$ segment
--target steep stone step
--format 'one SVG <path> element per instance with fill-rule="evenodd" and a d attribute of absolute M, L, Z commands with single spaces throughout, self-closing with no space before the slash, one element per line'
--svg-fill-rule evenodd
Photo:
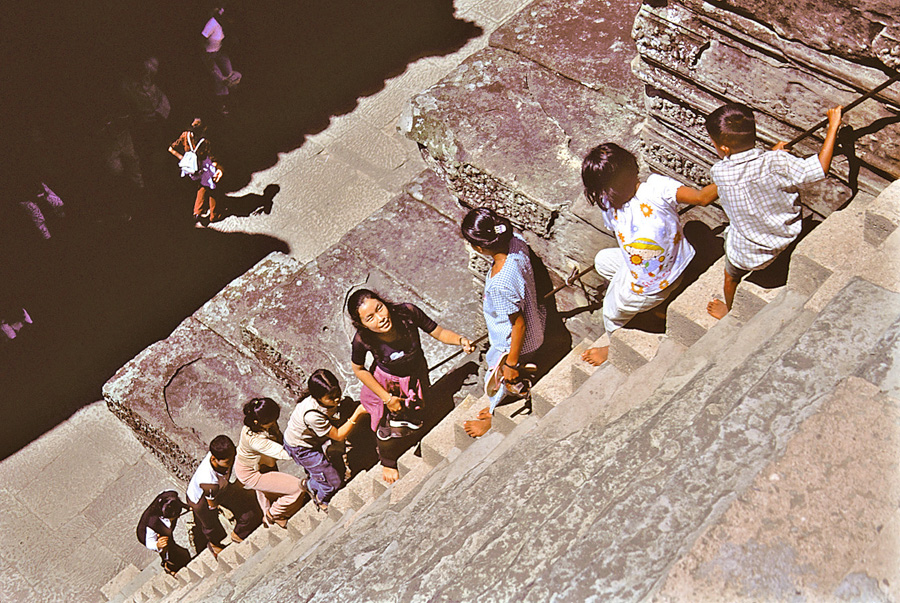
<path fill-rule="evenodd" d="M 581 360 L 581 354 L 592 345 L 590 341 L 586 339 L 579 343 L 546 375 L 532 387 L 533 412 L 539 416 L 543 416 L 559 403 L 574 393 L 590 376 L 597 369 Z"/>
<path fill-rule="evenodd" d="M 692 345 L 718 321 L 707 312 L 707 303 L 714 298 L 722 299 L 723 278 L 725 259 L 723 255 L 693 283 L 684 290 L 667 308 L 666 335 L 687 346 Z M 766 289 L 744 279 L 737 289 L 731 314 L 742 322 L 750 319 L 764 306 L 780 293 L 781 288 Z"/>
<path fill-rule="evenodd" d="M 879 232 L 883 236 L 861 239 L 848 233 L 861 233 L 874 207 L 889 214 L 890 207 L 897 203 L 900 188 L 893 184 L 874 200 L 866 199 L 855 200 L 846 208 L 833 214 L 819 227 L 798 245 L 791 259 L 788 286 L 811 296 L 806 306 L 816 311 L 822 308 L 857 275 L 863 275 L 866 280 L 893 291 L 900 291 L 900 280 L 897 276 L 900 265 L 900 234 L 896 228 L 885 234 L 888 229 L 883 223 Z"/>
<path fill-rule="evenodd" d="M 440 462 L 455 448 L 465 449 L 473 440 L 464 432 L 460 433 L 458 427 L 465 420 L 474 415 L 477 411 L 476 404 L 478 399 L 471 395 L 469 395 L 459 404 L 437 425 L 433 428 L 423 437 L 421 445 L 423 459 L 433 466 Z"/>
<path fill-rule="evenodd" d="M 752 455 L 772 455 L 768 445 L 753 451 L 746 462 L 743 454 L 718 453 L 749 425 L 755 435 L 742 441 L 741 446 L 759 442 L 758 427 L 743 418 L 781 400 L 768 400 L 770 390 L 788 391 L 785 379 L 804 366 L 804 354 L 825 355 L 833 365 L 831 379 L 850 368 L 863 354 L 859 351 L 835 353 L 823 344 L 833 338 L 856 338 L 863 347 L 891 322 L 883 317 L 861 316 L 848 305 L 863 294 L 873 297 L 900 314 L 900 302 L 857 280 L 816 322 L 803 308 L 803 299 L 789 292 L 762 311 L 741 331 L 749 352 L 735 346 L 709 351 L 713 364 L 693 359 L 694 372 L 685 351 L 667 374 L 668 388 L 678 394 L 660 407 L 645 412 L 642 405 L 611 423 L 603 418 L 586 427 L 583 408 L 568 422 L 559 420 L 569 402 L 550 412 L 527 436 L 469 482 L 441 491 L 441 495 L 407 510 L 418 526 L 415 546 L 394 528 L 389 537 L 398 554 L 407 555 L 417 574 L 382 579 L 382 585 L 400 599 L 408 597 L 470 599 L 486 596 L 511 599 L 523 583 L 531 600 L 544 600 L 552 591 L 576 600 L 603 591 L 613 598 L 634 598 L 652 583 L 642 571 L 620 571 L 626 566 L 637 569 L 630 559 L 663 556 L 697 528 L 673 517 L 664 527 L 674 535 L 664 536 L 653 551 L 642 551 L 659 535 L 615 538 L 606 534 L 657 526 L 673 510 L 652 506 L 663 501 L 653 494 L 658 487 L 667 489 L 668 500 L 695 495 L 705 501 L 698 511 L 685 510 L 680 501 L 678 511 L 693 522 L 712 509 L 709 489 L 741 478 L 724 476 L 698 483 L 692 467 L 699 457 L 709 471 L 726 473 L 749 462 Z M 330 568 L 328 595 L 377 599 L 376 592 L 352 585 L 346 570 L 351 569 L 356 584 L 366 584 L 366 575 L 383 575 L 374 557 L 360 570 L 332 557 L 317 561 Z M 321 581 L 309 583 L 288 582 L 299 587 L 299 596 L 316 598 Z M 818 400 L 819 386 L 800 380 L 801 399 Z M 788 433 L 796 414 L 784 408 L 785 424 L 772 427 L 778 433 Z M 739 431 L 714 429 L 723 419 L 745 427 Z M 598 568 L 610 568 L 622 580 L 594 576 Z M 601 384 L 603 374 L 616 368 L 601 369 L 581 390 L 586 392 L 595 380 Z M 647 512 L 625 512 L 633 504 L 648 505 Z M 371 534 L 367 546 L 381 552 L 387 541 L 377 546 Z M 745 400 L 730 411 L 728 399 Z M 734 328 L 726 319 L 715 330 Z M 582 403 L 595 404 L 596 397 L 585 395 Z M 608 559 L 596 564 L 598 550 Z M 700 452 L 705 448 L 717 450 L 715 456 Z M 533 581 L 514 568 L 526 568 Z M 713 439 L 695 440 L 699 432 Z M 710 333 L 709 344 L 721 342 Z M 646 560 L 651 571 L 656 561 Z"/>
<path fill-rule="evenodd" d="M 900 419 L 897 402 L 881 394 L 877 386 L 856 377 L 847 377 L 814 415 L 805 420 L 785 447 L 784 454 L 761 471 L 746 492 L 736 499 L 718 521 L 708 525 L 689 551 L 668 572 L 654 601 L 661 603 L 687 601 L 744 600 L 749 591 L 758 600 L 780 600 L 786 593 L 816 601 L 847 600 L 847 594 L 857 591 L 856 600 L 875 601 L 896 600 L 900 587 L 896 582 L 896 561 L 900 552 L 895 538 L 884 529 L 900 517 L 900 475 L 896 470 L 896 452 L 900 447 Z"/>
<path fill-rule="evenodd" d="M 895 181 L 883 190 L 872 204 L 865 209 L 864 234 L 864 240 L 874 246 L 878 246 L 900 226 L 900 181 Z"/>

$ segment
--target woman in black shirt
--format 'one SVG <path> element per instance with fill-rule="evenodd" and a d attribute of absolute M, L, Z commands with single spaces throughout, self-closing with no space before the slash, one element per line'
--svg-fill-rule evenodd
<path fill-rule="evenodd" d="M 351 360 L 354 373 L 362 384 L 360 402 L 370 414 L 372 428 L 375 433 L 385 481 L 391 483 L 398 479 L 397 463 L 398 447 L 390 445 L 390 441 L 418 430 L 423 423 L 418 415 L 429 386 L 428 371 L 419 335 L 420 329 L 443 343 L 462 346 L 467 353 L 474 349 L 470 340 L 440 326 L 414 304 L 394 304 L 386 301 L 373 291 L 361 289 L 354 292 L 348 300 L 347 311 L 357 331 L 352 342 Z M 365 367 L 366 355 L 370 352 L 374 355 L 374 371 Z"/>

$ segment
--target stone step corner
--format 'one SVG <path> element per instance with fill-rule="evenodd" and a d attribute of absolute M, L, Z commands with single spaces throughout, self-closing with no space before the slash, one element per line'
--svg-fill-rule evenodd
<path fill-rule="evenodd" d="M 103 586 L 100 590 L 107 600 L 111 600 L 117 596 L 122 590 L 127 585 L 138 577 L 142 571 L 130 562 L 126 567 L 121 570 Z"/>
<path fill-rule="evenodd" d="M 614 331 L 609 337 L 609 362 L 624 372 L 629 374 L 652 360 L 655 356 L 664 337 L 663 333 L 652 333 L 625 327 Z"/>
<path fill-rule="evenodd" d="M 865 210 L 864 227 L 864 238 L 867 242 L 876 247 L 883 243 L 900 225 L 900 180 L 894 182 L 882 191 L 871 205 Z"/>
<path fill-rule="evenodd" d="M 432 471 L 433 467 L 419 457 L 414 454 L 416 449 L 412 448 L 398 459 L 398 466 L 400 473 L 400 478 L 390 486 L 390 505 L 394 505 L 401 502 L 416 489 L 428 475 Z"/>
<path fill-rule="evenodd" d="M 377 467 L 372 468 L 361 472 L 354 476 L 350 481 L 343 489 L 353 501 L 356 509 L 360 509 L 373 500 L 379 497 L 387 490 L 387 486 L 383 483 L 377 475 Z"/>
<path fill-rule="evenodd" d="M 722 299 L 722 293 L 725 259 L 723 255 L 693 283 L 686 288 L 668 307 L 666 325 L 666 335 L 686 346 L 691 346 L 719 321 L 707 312 L 707 303 L 714 298 Z M 766 289 L 744 279 L 738 287 L 731 313 L 734 318 L 745 321 L 756 315 L 762 308 L 779 294 L 780 288 Z"/>
<path fill-rule="evenodd" d="M 532 388 L 533 411 L 539 416 L 543 416 L 563 400 L 571 395 L 587 380 L 590 375 L 583 367 L 590 367 L 581 358 L 582 353 L 591 346 L 590 340 L 586 339 L 574 346 L 572 350 L 537 383 Z"/>

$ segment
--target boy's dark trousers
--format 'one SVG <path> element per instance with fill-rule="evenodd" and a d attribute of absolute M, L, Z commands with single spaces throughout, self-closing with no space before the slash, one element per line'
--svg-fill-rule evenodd
<path fill-rule="evenodd" d="M 236 523 L 233 531 L 240 539 L 246 539 L 262 522 L 263 515 L 254 493 L 233 483 L 218 492 L 216 502 L 219 506 L 229 509 L 234 516 Z M 195 519 L 194 542 L 198 553 L 210 542 L 219 546 L 226 535 L 225 531 L 218 517 L 218 509 L 210 509 L 205 497 L 197 503 L 188 500 Z"/>

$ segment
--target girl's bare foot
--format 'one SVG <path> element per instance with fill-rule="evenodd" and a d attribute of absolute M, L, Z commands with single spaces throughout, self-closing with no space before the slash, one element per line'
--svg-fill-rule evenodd
<path fill-rule="evenodd" d="M 492 423 L 492 419 L 489 412 L 486 418 L 479 417 L 478 419 L 466 421 L 464 423 L 464 429 L 469 436 L 475 438 L 482 436 L 491 428 Z"/>
<path fill-rule="evenodd" d="M 729 310 L 726 304 L 722 301 L 718 299 L 714 299 L 708 303 L 707 308 L 708 313 L 712 316 L 717 319 L 721 319 L 727 314 Z"/>
<path fill-rule="evenodd" d="M 383 479 L 386 483 L 390 484 L 396 482 L 399 478 L 399 471 L 395 468 L 383 467 Z"/>
<path fill-rule="evenodd" d="M 598 347 L 590 348 L 581 354 L 581 359 L 584 361 L 594 366 L 599 366 L 608 360 L 609 346 L 605 346 L 603 347 Z"/>
<path fill-rule="evenodd" d="M 481 410 L 480 410 L 476 416 L 479 419 L 484 419 L 492 417 L 490 411 L 489 407 L 486 407 Z"/>

